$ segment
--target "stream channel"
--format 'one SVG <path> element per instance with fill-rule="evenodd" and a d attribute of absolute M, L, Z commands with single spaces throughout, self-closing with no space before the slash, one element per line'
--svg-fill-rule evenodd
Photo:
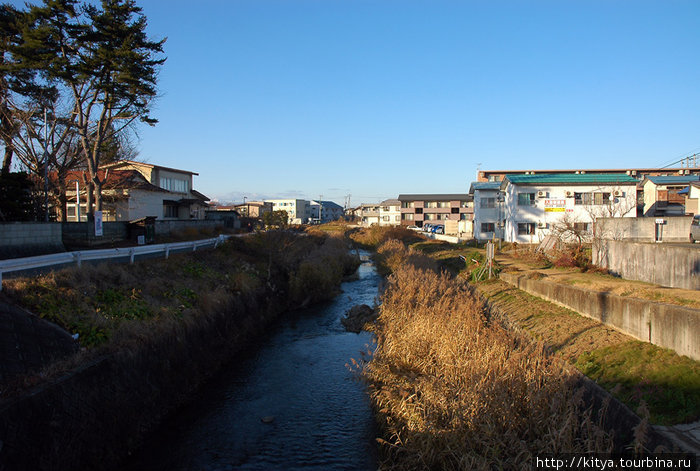
<path fill-rule="evenodd" d="M 249 351 L 243 353 L 203 387 L 192 402 L 177 412 L 147 439 L 142 448 L 121 469 L 126 471 L 275 470 L 311 469 L 326 470 L 377 470 L 375 447 L 375 428 L 366 388 L 345 365 L 371 346 L 372 336 L 366 332 L 358 334 L 346 332 L 339 321 L 351 307 L 358 304 L 373 305 L 381 279 L 365 253 L 361 253 L 363 262 L 358 269 L 357 278 L 342 283 L 342 293 L 330 302 L 300 311 L 284 314 L 268 334 L 263 335 Z"/>

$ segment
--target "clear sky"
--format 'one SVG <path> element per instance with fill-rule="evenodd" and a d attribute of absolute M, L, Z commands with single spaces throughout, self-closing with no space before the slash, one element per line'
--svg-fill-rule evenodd
<path fill-rule="evenodd" d="M 136 0 L 147 16 L 151 38 L 168 37 L 164 50 L 168 59 L 161 70 L 155 116 L 160 122 L 154 128 L 140 128 L 139 157 L 150 163 L 195 171 L 195 188 L 213 199 L 235 201 L 277 197 L 322 198 L 342 203 L 349 193 L 352 205 L 396 197 L 400 193 L 466 193 L 479 165 L 484 169 L 546 169 L 650 167 L 666 165 L 700 150 L 700 1 L 687 1 L 587 1 L 236 0 Z"/>

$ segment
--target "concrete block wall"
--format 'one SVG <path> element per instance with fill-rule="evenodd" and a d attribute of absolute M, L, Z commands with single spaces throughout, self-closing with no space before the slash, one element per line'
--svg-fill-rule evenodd
<path fill-rule="evenodd" d="M 597 243 L 592 252 L 594 264 L 624 278 L 652 283 L 668 287 L 687 289 L 700 289 L 700 246 L 677 246 L 654 243 L 633 242 L 616 240 L 602 240 Z"/>
<path fill-rule="evenodd" d="M 155 220 L 155 226 L 156 236 L 169 235 L 174 232 L 179 232 L 189 228 L 197 229 L 208 228 L 212 229 L 224 226 L 223 221 L 209 220 L 199 220 L 193 219 L 191 220 Z"/>
<path fill-rule="evenodd" d="M 652 217 L 639 217 L 635 218 L 597 218 L 595 225 L 595 233 L 599 235 L 602 239 L 633 240 L 643 242 L 655 242 L 656 232 L 656 218 Z M 692 216 L 673 216 L 669 217 L 658 218 L 664 220 L 662 227 L 662 242 L 689 242 L 690 227 L 692 220 Z"/>
<path fill-rule="evenodd" d="M 501 279 L 529 293 L 573 310 L 583 315 L 597 320 L 637 339 L 674 350 L 679 354 L 700 361 L 700 309 L 686 307 L 620 296 L 609 293 L 590 290 L 572 286 L 559 284 L 543 280 L 531 279 L 525 276 L 511 273 L 500 273 Z"/>
<path fill-rule="evenodd" d="M 61 223 L 21 222 L 11 222 L 9 223 L 0 223 L 0 258 L 10 258 L 37 255 L 65 251 L 62 242 Z"/>

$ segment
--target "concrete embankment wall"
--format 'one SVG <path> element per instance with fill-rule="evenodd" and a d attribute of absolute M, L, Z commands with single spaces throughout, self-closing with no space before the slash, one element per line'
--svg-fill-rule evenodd
<path fill-rule="evenodd" d="M 672 349 L 681 355 L 700 361 L 700 310 L 686 307 L 620 296 L 542 280 L 532 279 L 512 273 L 500 273 L 501 279 L 531 294 L 566 307 L 617 329 L 635 338 L 652 343 L 661 347 Z"/>
<path fill-rule="evenodd" d="M 593 264 L 606 269 L 624 278 L 648 282 L 664 286 L 685 289 L 700 289 L 700 247 L 688 245 L 678 246 L 662 244 L 623 241 L 618 240 L 604 240 L 597 242 L 593 252 Z"/>
<path fill-rule="evenodd" d="M 0 402 L 0 471 L 21 470 L 103 470 L 118 469 L 119 463 L 164 416 L 185 401 L 207 377 L 215 372 L 268 326 L 280 313 L 284 303 L 273 298 L 271 293 L 260 293 L 257 297 L 240 298 L 219 313 L 200 317 L 187 322 L 174 321 L 154 340 L 142 331 L 135 330 L 117 352 L 106 352 L 81 368 L 15 399 L 6 399 Z"/>
<path fill-rule="evenodd" d="M 19 257 L 45 254 L 65 251 L 62 241 L 62 236 L 61 225 L 56 223 L 24 222 L 18 222 L 14 223 L 0 223 L 0 259 L 14 258 Z"/>

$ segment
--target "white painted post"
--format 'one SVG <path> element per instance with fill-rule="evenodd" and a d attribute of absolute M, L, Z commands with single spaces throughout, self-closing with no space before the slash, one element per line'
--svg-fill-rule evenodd
<path fill-rule="evenodd" d="M 131 249 L 130 250 L 130 264 L 133 264 L 134 262 L 134 258 L 135 252 L 133 248 Z"/>
<path fill-rule="evenodd" d="M 169 253 L 170 249 L 169 245 L 166 245 L 165 248 L 165 259 L 168 259 L 169 257 Z"/>
<path fill-rule="evenodd" d="M 74 257 L 76 261 L 77 267 L 80 268 L 81 266 L 81 252 L 75 252 L 74 255 Z"/>

